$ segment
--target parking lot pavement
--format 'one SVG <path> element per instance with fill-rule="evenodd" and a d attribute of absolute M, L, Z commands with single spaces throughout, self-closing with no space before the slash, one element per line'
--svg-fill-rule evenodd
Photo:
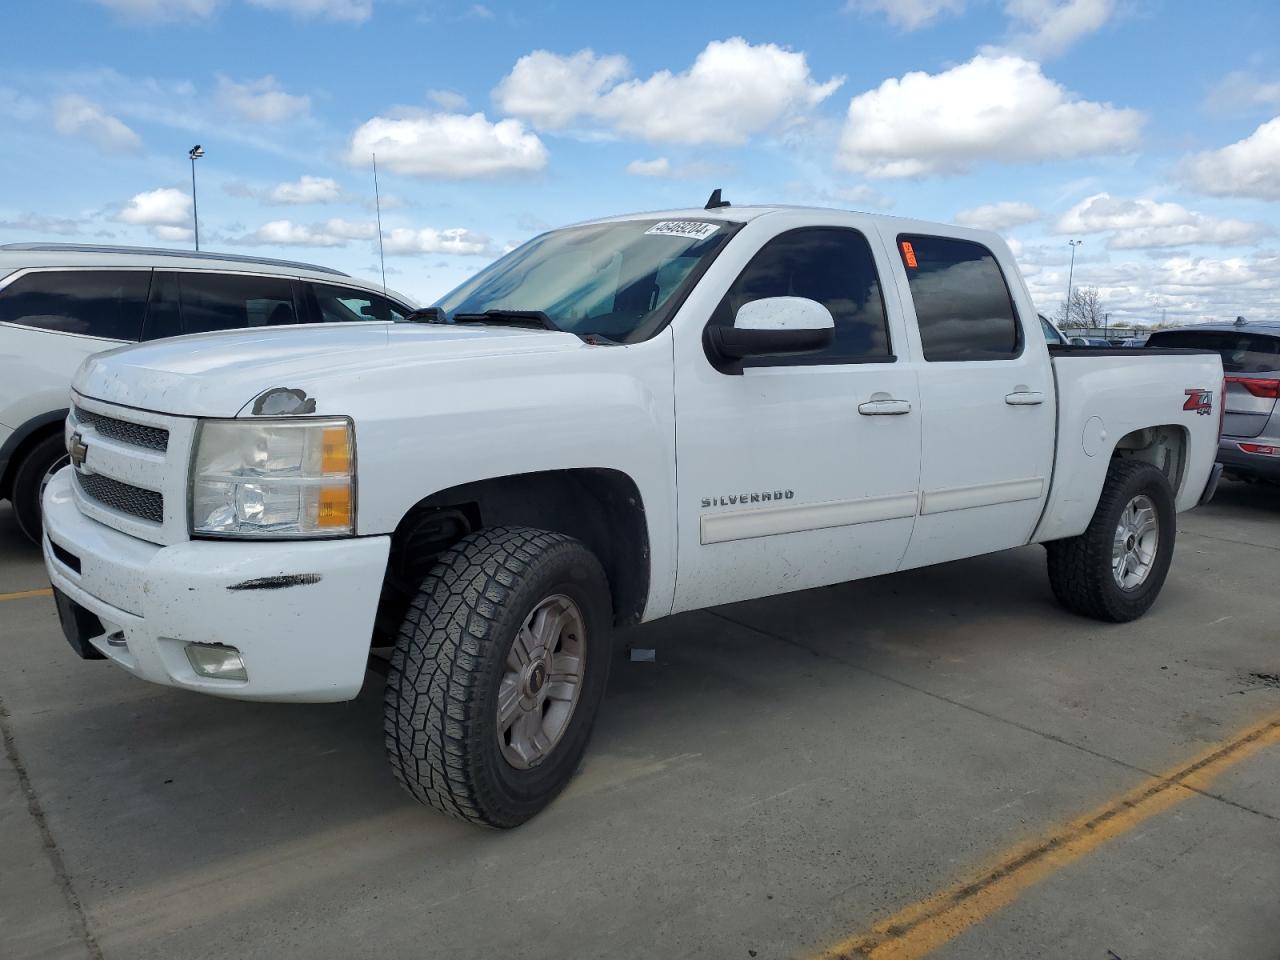
<path fill-rule="evenodd" d="M 210 958 L 215 957 L 806 957 L 856 943 L 873 956 L 964 958 L 1277 958 L 1280 931 L 1280 726 L 1259 726 L 1280 712 L 1280 491 L 1224 483 L 1215 503 L 1180 518 L 1178 551 L 1162 599 L 1144 620 L 1118 627 L 1072 617 L 1053 603 L 1040 547 L 677 617 L 633 630 L 622 640 L 658 650 L 656 664 L 617 659 L 597 733 L 580 775 L 548 811 L 516 832 L 481 832 L 415 806 L 396 787 L 381 758 L 380 692 L 374 682 L 351 704 L 308 706 L 233 703 L 150 687 L 105 664 L 76 661 L 59 634 L 50 599 L 38 595 L 0 601 L 0 687 L 8 758 L 0 784 L 0 957 Z M 0 508 L 0 596 L 43 587 L 37 551 L 19 543 L 10 516 Z"/>

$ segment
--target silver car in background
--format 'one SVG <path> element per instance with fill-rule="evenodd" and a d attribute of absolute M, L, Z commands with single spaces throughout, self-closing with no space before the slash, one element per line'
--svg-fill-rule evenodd
<path fill-rule="evenodd" d="M 1183 347 L 1214 351 L 1220 354 L 1226 376 L 1225 413 L 1217 458 L 1227 475 L 1240 479 L 1262 479 L 1280 483 L 1280 381 L 1280 322 L 1237 323 L 1233 324 L 1210 324 L 1153 333 L 1146 343 L 1150 347 Z"/>

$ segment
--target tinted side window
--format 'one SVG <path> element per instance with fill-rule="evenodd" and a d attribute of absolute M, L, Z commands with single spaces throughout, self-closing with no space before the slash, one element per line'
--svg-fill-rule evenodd
<path fill-rule="evenodd" d="M 1224 370 L 1229 373 L 1271 372 L 1280 369 L 1280 337 L 1225 331 L 1169 331 L 1153 333 L 1147 341 L 1147 347 L 1176 348 L 1191 348 L 1218 352 L 1222 359 Z"/>
<path fill-rule="evenodd" d="M 329 284 L 312 283 L 321 322 L 386 321 L 402 322 L 405 318 L 404 311 L 388 299 L 366 291 Z"/>
<path fill-rule="evenodd" d="M 38 271 L 20 277 L 0 292 L 0 321 L 14 323 L 48 330 L 135 342 L 140 336 L 151 273 L 147 270 L 131 271 Z"/>
<path fill-rule="evenodd" d="M 712 315 L 711 324 L 732 326 L 738 308 L 754 300 L 778 296 L 807 297 L 825 305 L 835 322 L 834 341 L 829 349 L 813 354 L 751 361 L 755 365 L 791 365 L 819 363 L 844 363 L 891 359 L 884 302 L 871 248 L 860 231 L 842 228 L 802 228 L 782 234 L 769 241 L 750 261 Z"/>
<path fill-rule="evenodd" d="M 898 242 L 915 308 L 925 359 L 931 362 L 1011 359 L 1021 351 L 1020 332 L 1010 293 L 1001 271 L 992 253 L 980 244 L 957 239 L 915 235 L 899 235 Z"/>
<path fill-rule="evenodd" d="M 154 271 L 142 337 L 143 340 L 151 340 L 181 335 L 182 331 L 179 309 L 178 275 L 170 272 Z"/>
<path fill-rule="evenodd" d="M 291 281 L 283 278 L 245 275 L 183 273 L 179 276 L 184 333 L 192 333 L 297 323 Z"/>

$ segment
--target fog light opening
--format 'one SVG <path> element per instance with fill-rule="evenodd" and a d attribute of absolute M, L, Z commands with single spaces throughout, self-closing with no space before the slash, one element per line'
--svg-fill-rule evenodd
<path fill-rule="evenodd" d="M 247 673 L 238 648 L 222 644 L 188 643 L 185 648 L 186 655 L 194 671 L 202 677 L 233 681 L 248 681 Z"/>

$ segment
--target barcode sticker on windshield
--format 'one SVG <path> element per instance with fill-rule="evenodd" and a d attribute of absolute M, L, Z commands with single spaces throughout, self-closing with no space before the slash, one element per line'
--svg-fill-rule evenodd
<path fill-rule="evenodd" d="M 644 233 L 648 234 L 673 236 L 701 240 L 711 236 L 719 229 L 719 224 L 695 221 L 663 221 L 656 224 Z"/>

